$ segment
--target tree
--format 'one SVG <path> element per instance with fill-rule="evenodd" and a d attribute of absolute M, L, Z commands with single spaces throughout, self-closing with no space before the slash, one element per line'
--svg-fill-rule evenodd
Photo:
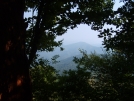
<path fill-rule="evenodd" d="M 74 29 L 73 28 L 77 27 L 77 25 L 82 23 L 90 25 L 92 25 L 95 29 L 97 25 L 102 27 L 104 24 L 101 19 L 107 19 L 109 16 L 112 10 L 113 2 L 110 0 L 98 0 L 95 2 L 92 0 L 81 0 L 77 1 L 71 0 L 58 0 L 54 1 L 46 0 L 10 0 L 6 1 L 2 0 L 0 3 L 1 4 L 0 9 L 1 18 L 0 21 L 0 30 L 1 34 L 0 41 L 1 39 L 0 45 L 1 49 L 0 50 L 0 59 L 1 57 L 0 64 L 0 100 L 3 101 L 29 101 L 32 99 L 31 90 L 31 85 L 29 73 L 29 68 L 35 58 L 36 54 L 37 51 L 52 50 L 53 50 L 53 46 L 60 46 L 61 42 L 55 42 L 54 40 L 57 35 L 61 35 L 65 33 L 69 27 L 70 28 Z M 26 19 L 23 18 L 24 11 L 29 11 L 27 10 L 32 10 L 32 12 L 36 12 L 36 14 Z M 100 16 L 98 20 L 98 15 Z"/>
<path fill-rule="evenodd" d="M 31 86 L 29 74 L 29 66 L 25 51 L 25 36 L 26 30 L 23 17 L 24 10 L 25 4 L 24 0 L 13 0 L 15 1 L 10 0 L 6 1 L 2 0 L 3 1 L 0 1 L 1 6 L 0 7 L 0 13 L 1 17 L 0 22 L 0 31 L 1 35 L 0 40 L 1 40 L 0 45 L 0 69 L 0 101 L 30 101 L 32 96 L 31 95 Z"/>
<path fill-rule="evenodd" d="M 88 71 L 85 70 L 87 69 L 81 68 L 77 68 L 76 70 L 72 70 L 64 71 L 63 74 L 58 77 L 58 90 L 57 90 L 59 98 L 58 101 L 64 101 L 62 100 L 67 101 L 91 101 L 92 98 L 95 98 L 94 94 L 95 96 L 94 88 L 89 84 L 89 80 L 91 75 L 89 74 L 92 74 Z"/>
<path fill-rule="evenodd" d="M 128 61 L 124 54 L 117 52 L 109 53 L 100 55 L 96 55 L 94 54 L 88 55 L 84 52 L 81 53 L 83 53 L 83 57 L 81 58 L 75 58 L 74 60 L 78 65 L 77 69 L 78 68 L 84 68 L 91 72 L 91 79 L 92 77 L 94 81 L 93 84 L 94 89 L 95 87 L 96 93 L 96 99 L 100 101 L 129 101 L 133 101 L 134 98 L 132 97 L 134 90 L 134 75 L 133 77 L 134 70 L 133 65 L 134 67 L 134 63 Z"/>
<path fill-rule="evenodd" d="M 33 68 L 30 69 L 31 74 L 32 78 L 32 84 L 33 90 L 32 88 L 33 97 L 33 101 L 45 101 L 43 100 L 51 101 L 55 101 L 56 98 L 57 100 L 57 96 L 54 95 L 56 95 L 55 92 L 57 92 L 57 85 L 56 87 L 57 83 L 58 77 L 57 71 L 54 68 L 50 66 L 50 64 L 48 60 L 40 59 L 34 63 Z"/>
<path fill-rule="evenodd" d="M 128 96 L 126 95 L 131 93 L 128 92 L 133 92 L 133 80 L 132 81 L 133 77 L 132 75 L 133 73 L 133 65 L 134 53 L 134 49 L 132 48 L 134 44 L 134 33 L 133 35 L 134 27 L 134 20 L 133 16 L 134 8 L 134 1 L 132 0 L 123 0 L 121 1 L 125 3 L 115 11 L 114 11 L 112 15 L 113 15 L 112 18 L 110 18 L 106 20 L 107 24 L 112 25 L 113 25 L 117 28 L 116 29 L 112 28 L 108 28 L 101 31 L 99 36 L 104 38 L 104 43 L 103 43 L 107 49 L 111 49 L 115 51 L 121 52 L 122 56 L 123 56 L 126 62 L 123 62 L 124 60 L 122 60 L 122 64 L 121 63 L 122 69 L 122 70 L 126 71 L 131 74 L 126 74 L 126 76 L 130 77 L 129 79 L 124 79 L 127 77 L 121 77 L 128 82 L 124 83 L 124 85 L 127 85 L 122 87 L 129 88 L 124 91 L 123 89 L 122 92 L 123 93 L 128 91 L 124 97 Z M 122 100 L 127 100 L 124 98 L 122 98 Z M 132 84 L 131 86 L 129 82 L 131 82 Z M 130 97 L 130 100 L 134 99 Z M 130 79 L 131 77 L 131 80 Z"/>
<path fill-rule="evenodd" d="M 59 73 L 55 71 L 53 67 L 49 66 L 49 63 L 46 63 L 49 61 L 46 61 L 42 62 L 42 60 L 38 60 L 40 61 L 36 62 L 34 66 L 36 68 L 31 68 L 31 72 L 33 79 L 32 81 L 33 85 L 33 95 L 34 101 L 44 101 L 44 99 L 48 101 L 71 101 L 69 100 L 76 101 L 90 101 L 91 99 L 95 99 L 96 94 L 94 88 L 90 85 L 89 80 L 91 76 L 91 72 L 87 71 L 87 69 L 82 68 L 78 68 L 75 70 L 69 70 L 65 71 L 61 74 L 57 74 Z"/>
<path fill-rule="evenodd" d="M 65 71 L 61 74 L 57 75 L 53 68 L 43 63 L 48 63 L 46 62 L 41 62 L 42 60 L 38 62 L 36 62 L 37 66 L 35 65 L 36 68 L 32 68 L 31 71 L 32 71 L 34 91 L 33 90 L 34 100 L 37 101 L 41 101 L 45 99 L 49 101 L 71 101 L 69 100 L 78 101 L 129 101 L 133 101 L 134 83 L 134 77 L 133 75 L 134 71 L 134 67 L 133 69 L 134 63 L 128 62 L 128 61 L 124 54 L 117 52 L 111 52 L 99 55 L 93 54 L 87 55 L 84 51 L 80 51 L 84 54 L 81 58 L 74 58 L 74 62 L 78 65 L 77 66 L 76 70 L 69 70 Z M 37 82 L 39 83 L 34 83 Z"/>
<path fill-rule="evenodd" d="M 124 4 L 115 11 L 114 10 L 112 14 L 111 12 L 112 17 L 104 21 L 109 25 L 112 25 L 116 27 L 117 28 L 108 28 L 101 31 L 99 36 L 104 38 L 104 43 L 103 43 L 107 49 L 111 49 L 118 50 L 123 52 L 131 57 L 132 53 L 133 53 L 134 49 L 132 48 L 134 43 L 134 33 L 133 35 L 134 27 L 134 20 L 133 16 L 134 10 L 134 1 L 132 0 L 122 0 L 122 1 Z"/>

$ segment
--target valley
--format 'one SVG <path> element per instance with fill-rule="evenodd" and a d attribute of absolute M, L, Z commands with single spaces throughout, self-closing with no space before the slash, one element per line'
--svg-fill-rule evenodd
<path fill-rule="evenodd" d="M 54 67 L 55 67 L 56 70 L 60 70 L 61 71 L 65 70 L 74 69 L 76 68 L 76 64 L 73 62 L 73 58 L 75 57 L 79 57 L 78 58 L 82 56 L 82 53 L 81 55 L 80 50 L 86 51 L 87 54 L 95 53 L 98 54 L 102 54 L 104 49 L 101 47 L 96 47 L 91 45 L 84 42 L 80 42 L 76 43 L 68 45 L 65 45 L 61 46 L 65 49 L 62 51 L 60 51 L 60 48 L 54 48 L 56 49 L 52 52 L 42 52 L 40 53 L 40 57 L 44 58 L 45 59 L 49 59 L 47 60 L 51 61 L 51 58 L 56 55 L 59 55 L 59 58 L 56 60 L 59 61 L 59 62 L 55 64 L 50 64 Z"/>

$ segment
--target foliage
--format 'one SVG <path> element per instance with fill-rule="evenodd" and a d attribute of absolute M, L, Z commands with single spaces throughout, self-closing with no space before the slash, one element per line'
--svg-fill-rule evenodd
<path fill-rule="evenodd" d="M 52 67 L 46 66 L 45 68 L 40 66 L 36 67 L 37 68 L 32 69 L 33 83 L 33 87 L 34 89 L 33 94 L 36 100 L 34 101 L 41 101 L 45 99 L 49 101 L 78 101 L 114 101 L 131 101 L 133 100 L 134 84 L 134 76 L 133 78 L 134 71 L 133 67 L 134 65 L 126 59 L 124 54 L 114 52 L 112 53 L 108 53 L 100 55 L 90 54 L 92 55 L 87 55 L 85 52 L 81 51 L 84 55 L 80 58 L 74 58 L 74 60 L 77 64 L 77 69 L 75 70 L 71 70 L 65 71 L 60 75 L 55 75 L 57 74 Z"/>
<path fill-rule="evenodd" d="M 86 69 L 84 69 L 80 68 L 82 69 L 72 70 L 64 71 L 62 75 L 60 77 L 59 75 L 58 89 L 58 93 L 61 99 L 58 100 L 60 101 L 90 101 L 91 98 L 94 93 L 94 88 L 91 87 L 91 85 L 89 85 L 90 72 L 85 70 Z"/>
<path fill-rule="evenodd" d="M 106 28 L 108 29 L 104 28 L 104 29 L 100 31 L 100 33 L 99 37 L 103 37 L 104 38 L 104 42 L 103 43 L 107 49 L 112 48 L 110 49 L 119 50 L 128 54 L 129 54 L 133 53 L 134 49 L 132 48 L 134 43 L 134 33 L 133 35 L 134 27 L 134 20 L 133 16 L 134 10 L 134 1 L 132 0 L 122 0 L 123 4 L 121 7 L 119 7 L 116 11 L 112 11 L 114 12 L 110 14 L 113 15 L 108 19 L 104 21 L 108 24 L 106 25 L 112 25 L 116 27 L 117 28 Z"/>
<path fill-rule="evenodd" d="M 87 55 L 84 51 L 83 53 L 83 57 L 79 59 L 77 58 L 74 59 L 75 62 L 78 63 L 78 67 L 76 68 L 85 68 L 90 71 L 91 71 L 92 75 L 90 76 L 95 79 L 94 85 L 92 85 L 96 88 L 97 92 L 96 94 L 97 94 L 99 101 L 119 101 L 132 101 L 134 98 L 132 97 L 134 90 L 134 78 L 133 73 L 134 75 L 134 70 L 133 66 L 134 66 L 133 62 L 128 61 L 128 60 L 125 56 L 125 54 L 119 53 L 117 52 L 109 53 L 101 55 L 94 55 L 96 54 Z"/>
<path fill-rule="evenodd" d="M 113 25 L 117 28 L 116 29 L 110 28 L 105 29 L 100 31 L 99 37 L 103 37 L 104 41 L 103 43 L 108 50 L 110 49 L 114 50 L 108 53 L 100 55 L 93 54 L 89 55 L 82 51 L 84 57 L 80 58 L 74 58 L 75 63 L 77 63 L 77 70 L 72 70 L 66 71 L 61 75 L 56 75 L 55 71 L 52 67 L 48 66 L 40 66 L 39 64 L 32 68 L 33 82 L 41 82 L 38 84 L 34 83 L 34 87 L 33 94 L 36 100 L 42 101 L 40 100 L 67 101 L 125 101 L 133 101 L 134 97 L 133 98 L 134 86 L 134 78 L 133 73 L 134 75 L 133 50 L 133 37 L 134 39 L 133 30 L 133 18 L 134 0 L 127 0 L 129 1 L 124 0 L 124 5 L 119 8 L 115 11 L 112 11 L 113 2 L 109 0 L 105 1 L 106 0 L 99 0 L 95 2 L 91 0 L 90 1 L 86 0 L 72 1 L 74 0 L 66 1 L 68 0 L 61 1 L 59 0 L 52 2 L 42 0 L 40 1 L 35 0 L 31 2 L 27 0 L 26 3 L 27 7 L 31 7 L 29 9 L 38 13 L 31 17 L 25 20 L 29 23 L 29 27 L 27 31 L 27 40 L 28 38 L 27 45 L 31 48 L 27 48 L 27 54 L 33 53 L 32 52 L 33 45 L 37 46 L 36 47 L 36 51 L 49 51 L 53 50 L 53 46 L 61 46 L 61 41 L 58 43 L 54 41 L 54 40 L 57 35 L 61 35 L 65 33 L 69 28 L 75 28 L 79 24 L 83 23 L 85 24 L 92 25 L 92 29 L 97 30 L 102 29 L 104 24 Z M 36 45 L 35 44 L 35 40 L 39 39 Z M 37 28 L 39 32 L 39 35 L 37 35 Z M 96 17 L 100 14 L 100 18 Z"/>
<path fill-rule="evenodd" d="M 11 0 L 7 1 L 1 1 L 1 29 L 1 42 L 1 61 L 1 89 L 0 99 L 2 100 L 6 99 L 10 100 L 17 99 L 30 101 L 31 95 L 28 71 L 28 67 L 32 66 L 31 71 L 33 79 L 33 93 L 35 100 L 67 100 L 67 101 L 74 100 L 74 101 L 79 100 L 87 101 L 90 100 L 101 100 L 106 101 L 110 100 L 121 101 L 133 100 L 133 94 L 134 90 L 133 83 L 133 53 L 134 49 L 132 48 L 134 40 L 133 29 L 133 24 L 134 0 L 123 0 L 124 5 L 115 11 L 112 10 L 114 2 L 113 0 L 57 0 L 53 1 L 49 0 L 23 0 L 19 1 L 15 0 Z M 57 35 L 61 35 L 65 33 L 69 28 L 73 29 L 80 24 L 84 24 L 91 25 L 92 29 L 98 30 L 103 28 L 104 24 L 107 24 L 116 26 L 116 29 L 105 29 L 101 32 L 99 36 L 104 38 L 104 44 L 108 49 L 111 48 L 115 51 L 121 51 L 121 53 L 113 53 L 109 55 L 103 55 L 99 56 L 93 55 L 88 56 L 84 53 L 82 58 L 80 59 L 75 58 L 75 62 L 78 63 L 77 70 L 65 72 L 62 76 L 57 76 L 56 71 L 50 66 L 41 60 L 36 61 L 36 52 L 41 51 L 53 51 L 54 47 L 58 47 L 62 44 L 62 40 L 57 42 L 54 40 Z M 23 19 L 23 8 L 25 8 L 25 12 L 30 11 L 30 9 L 32 13 L 32 17 L 30 17 Z M 56 56 L 52 59 L 55 64 L 57 56 Z M 114 38 L 111 34 L 115 34 Z M 37 82 L 40 84 L 38 86 Z M 24 19 L 25 25 L 23 22 Z M 5 5 L 7 6 L 5 9 Z M 28 55 L 28 59 L 26 58 Z M 94 82 L 90 82 L 90 80 Z"/>
<path fill-rule="evenodd" d="M 33 88 L 33 100 L 36 101 L 44 101 L 44 99 L 48 101 L 63 101 L 63 100 L 67 101 L 74 100 L 72 101 L 79 100 L 88 101 L 90 98 L 90 96 L 87 96 L 93 92 L 93 88 L 89 85 L 90 72 L 89 72 L 84 69 L 72 70 L 66 71 L 61 75 L 56 74 L 58 73 L 54 68 L 50 66 L 49 62 L 41 59 L 37 61 L 39 62 L 35 62 L 32 68 L 30 69 L 32 78 Z"/>
<path fill-rule="evenodd" d="M 134 71 L 134 67 L 133 69 L 134 64 L 126 58 L 125 54 L 123 54 L 119 52 L 107 52 L 104 54 L 96 55 L 95 53 L 88 55 L 83 51 L 80 52 L 84 55 L 80 58 L 74 58 L 74 62 L 78 65 L 76 70 L 67 70 L 63 72 L 63 73 L 59 75 L 53 68 L 48 65 L 41 66 L 39 62 L 38 66 L 35 68 L 31 69 L 32 74 L 33 78 L 33 93 L 35 100 L 36 101 L 41 101 L 45 99 L 45 100 L 50 101 L 79 101 L 128 101 L 133 101 L 134 83 L 134 75 L 133 77 Z M 42 62 L 45 63 L 47 62 Z"/>
<path fill-rule="evenodd" d="M 47 100 L 45 101 L 50 101 L 50 99 L 54 98 L 54 92 L 56 91 L 56 87 L 54 86 L 56 86 L 57 78 L 56 70 L 52 67 L 50 66 L 49 61 L 41 59 L 38 60 L 38 61 L 33 64 L 35 64 L 34 67 L 33 66 L 30 70 L 32 78 L 32 83 L 33 83 L 32 85 L 33 89 L 32 93 L 33 91 L 33 101 L 42 101 Z"/>
<path fill-rule="evenodd" d="M 102 27 L 104 24 L 103 19 L 107 19 L 110 15 L 112 11 L 113 3 L 113 1 L 109 0 L 97 0 L 95 3 L 94 0 L 75 0 L 77 1 L 71 0 L 58 0 L 54 1 L 44 0 L 25 0 L 25 10 L 26 12 L 30 10 L 32 13 L 32 17 L 25 18 L 25 23 L 28 24 L 26 36 L 26 52 L 28 55 L 29 59 L 29 63 L 31 64 L 34 58 L 37 51 L 51 51 L 56 47 L 60 46 L 62 43 L 62 41 L 57 42 L 53 39 L 55 39 L 57 35 L 61 35 L 65 33 L 67 30 L 68 29 L 72 29 L 76 27 L 80 24 L 85 24 L 92 25 L 92 28 L 96 30 L 97 27 Z M 98 16 L 99 14 L 99 18 L 98 20 Z"/>
<path fill-rule="evenodd" d="M 35 0 L 30 1 L 26 0 L 26 12 L 29 8 L 32 12 L 34 16 L 25 19 L 25 22 L 28 23 L 27 36 L 27 41 L 26 47 L 27 53 L 29 56 L 30 63 L 36 52 L 37 51 L 52 51 L 54 46 L 59 46 L 62 44 L 62 40 L 58 42 L 54 41 L 57 35 L 61 35 L 65 33 L 69 28 L 73 29 L 79 24 L 83 23 L 85 24 L 92 25 L 92 29 L 97 30 L 102 29 L 105 23 L 107 24 L 116 26 L 117 29 L 113 29 L 111 28 L 105 29 L 101 32 L 99 36 L 104 38 L 104 44 L 107 49 L 111 48 L 115 50 L 119 50 L 125 52 L 125 53 L 119 53 L 115 52 L 111 54 L 107 54 L 98 56 L 93 54 L 89 56 L 83 52 L 83 57 L 79 59 L 77 58 L 74 59 L 75 62 L 78 63 L 77 70 L 73 70 L 67 71 L 60 76 L 56 76 L 55 70 L 48 66 L 41 66 L 36 64 L 36 68 L 32 68 L 32 70 L 34 81 L 42 82 L 44 84 L 40 83 L 41 90 L 36 89 L 34 92 L 34 96 L 39 100 L 44 97 L 47 100 L 51 100 L 49 99 L 55 97 L 52 95 L 58 96 L 57 100 L 61 101 L 65 100 L 67 101 L 74 100 L 81 100 L 85 101 L 89 100 L 117 100 L 124 101 L 134 99 L 130 96 L 133 94 L 133 71 L 134 73 L 132 59 L 130 60 L 126 53 L 132 53 L 133 51 L 133 16 L 133 4 L 134 4 L 132 0 L 127 1 L 123 1 L 124 5 L 116 10 L 118 11 L 112 11 L 113 2 L 110 0 L 99 0 L 95 2 L 92 0 L 88 1 L 84 0 L 76 1 L 71 0 L 67 1 L 67 0 L 62 1 L 58 0 L 53 2 L 42 0 L 41 1 Z M 39 88 L 40 86 L 34 85 L 35 88 Z M 44 89 L 45 86 L 50 90 Z M 115 36 L 113 38 L 112 36 L 115 32 Z M 54 85 L 57 85 L 57 88 L 55 89 Z M 43 93 L 45 96 L 39 96 Z M 96 99 L 94 97 L 96 94 Z M 99 14 L 99 18 L 97 17 Z M 49 72 L 46 68 L 48 68 Z M 89 83 L 89 79 L 91 80 Z"/>

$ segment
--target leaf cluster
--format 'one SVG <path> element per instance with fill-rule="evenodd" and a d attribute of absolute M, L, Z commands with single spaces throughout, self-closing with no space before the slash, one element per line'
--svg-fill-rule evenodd
<path fill-rule="evenodd" d="M 108 20 L 107 18 L 106 22 L 108 25 L 112 25 L 116 27 L 117 28 L 106 28 L 102 30 L 100 30 L 100 34 L 99 37 L 103 37 L 104 39 L 103 43 L 107 49 L 107 50 L 111 49 L 115 50 L 119 50 L 128 54 L 132 55 L 133 51 L 134 51 L 132 47 L 133 47 L 134 37 L 134 33 L 133 35 L 134 29 L 134 21 L 133 17 L 134 9 L 134 1 L 132 0 L 123 0 L 123 5 L 120 7 L 115 11 L 112 11 L 114 12 L 110 14 L 112 15 Z"/>
<path fill-rule="evenodd" d="M 26 53 L 28 54 L 29 58 L 30 65 L 33 60 L 37 51 L 53 51 L 54 49 L 54 47 L 58 47 L 61 46 L 63 40 L 56 42 L 55 39 L 58 35 L 62 35 L 67 32 L 68 29 L 73 29 L 77 27 L 77 25 L 82 24 L 87 24 L 92 26 L 92 30 L 93 29 L 97 30 L 98 28 L 102 28 L 105 22 L 102 20 L 108 18 L 112 11 L 113 5 L 114 4 L 113 1 L 109 0 L 97 0 L 95 3 L 94 0 L 58 0 L 54 1 L 46 0 L 25 0 L 25 11 L 28 12 L 32 13 L 32 17 L 25 18 L 25 23 L 28 25 L 26 35 Z M 98 17 L 99 14 L 99 19 Z"/>

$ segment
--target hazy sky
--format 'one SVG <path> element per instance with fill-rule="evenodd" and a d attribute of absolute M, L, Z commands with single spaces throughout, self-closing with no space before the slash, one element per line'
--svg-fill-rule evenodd
<path fill-rule="evenodd" d="M 98 38 L 98 34 L 100 34 L 96 31 L 91 30 L 91 27 L 87 25 L 86 25 L 82 24 L 84 25 L 79 25 L 78 28 L 76 28 L 72 30 L 71 29 L 66 32 L 68 33 L 63 34 L 65 35 L 59 36 L 55 39 L 58 40 L 64 39 L 63 44 L 65 45 L 78 42 L 85 42 L 90 44 L 91 45 L 97 46 L 101 46 L 103 40 L 102 38 Z M 114 1 L 118 1 L 118 2 L 116 2 L 114 6 L 114 10 L 116 9 L 124 3 L 119 3 L 119 1 L 120 0 L 116 0 Z"/>
<path fill-rule="evenodd" d="M 88 43 L 92 45 L 100 45 L 102 40 L 103 39 L 98 38 L 98 32 L 96 31 L 91 30 L 91 27 L 83 24 L 84 25 L 78 25 L 78 28 L 76 28 L 73 30 L 69 29 L 64 35 L 60 36 L 59 36 L 55 39 L 58 40 L 64 39 L 63 43 L 64 45 L 78 42 L 84 42 Z"/>
<path fill-rule="evenodd" d="M 64 45 L 65 45 L 78 42 L 85 42 L 95 46 L 101 46 L 103 40 L 102 38 L 98 38 L 98 34 L 100 34 L 96 31 L 91 30 L 91 27 L 86 25 L 78 25 L 78 28 L 72 29 L 74 30 L 69 29 L 64 35 L 60 36 L 59 35 L 56 39 L 57 41 L 60 40 L 64 39 L 63 44 Z M 115 0 L 115 1 L 119 1 L 115 3 L 114 9 L 116 9 L 123 4 L 118 2 L 120 1 L 119 0 Z M 25 14 L 25 16 L 30 16 L 29 14 Z"/>

